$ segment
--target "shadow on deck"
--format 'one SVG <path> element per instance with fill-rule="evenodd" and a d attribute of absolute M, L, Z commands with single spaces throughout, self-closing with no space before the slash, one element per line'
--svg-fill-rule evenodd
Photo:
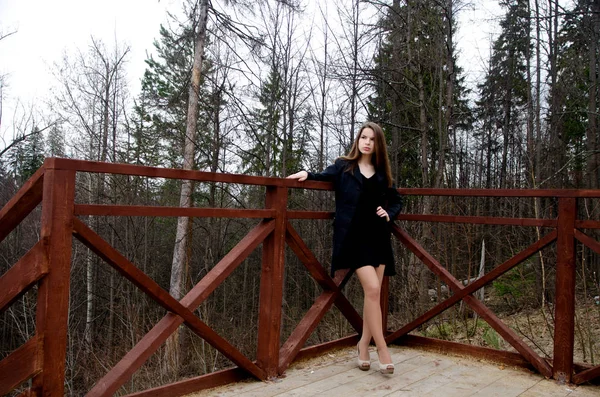
<path fill-rule="evenodd" d="M 525 369 L 465 357 L 440 354 L 414 348 L 392 346 L 391 350 L 395 368 L 394 375 L 382 375 L 377 370 L 377 354 L 372 346 L 371 350 L 372 370 L 363 372 L 356 367 L 356 354 L 354 348 L 345 348 L 332 351 L 311 359 L 301 360 L 295 363 L 287 370 L 286 375 L 273 381 L 263 382 L 252 380 L 244 381 L 199 392 L 186 396 L 221 397 L 235 396 L 246 397 L 290 396 L 437 396 L 451 397 L 476 396 L 492 396 L 587 397 L 600 397 L 600 386 L 584 385 L 562 385 L 557 382 Z"/>

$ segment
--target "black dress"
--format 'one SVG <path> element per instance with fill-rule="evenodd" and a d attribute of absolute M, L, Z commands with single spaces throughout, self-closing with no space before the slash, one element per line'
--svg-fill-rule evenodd
<path fill-rule="evenodd" d="M 362 187 L 358 204 L 348 232 L 344 240 L 340 254 L 333 258 L 333 266 L 337 269 L 351 268 L 355 269 L 365 266 L 373 266 L 386 265 L 385 276 L 395 275 L 393 253 L 391 245 L 391 234 L 387 220 L 377 215 L 376 210 L 378 206 L 384 206 L 385 193 L 378 185 L 375 176 L 367 178 L 361 173 Z"/>

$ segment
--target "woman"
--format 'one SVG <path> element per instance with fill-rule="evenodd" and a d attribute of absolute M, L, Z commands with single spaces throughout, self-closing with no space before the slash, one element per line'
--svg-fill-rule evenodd
<path fill-rule="evenodd" d="M 354 269 L 359 278 L 364 294 L 363 319 L 363 332 L 357 345 L 358 365 L 361 370 L 370 370 L 370 359 L 368 349 L 371 339 L 374 339 L 378 353 L 381 373 L 393 374 L 394 366 L 383 333 L 380 294 L 383 275 L 390 276 L 395 274 L 393 255 L 390 238 L 390 223 L 398 214 L 402 207 L 402 200 L 393 183 L 384 135 L 380 125 L 368 121 L 359 130 L 349 154 L 339 158 L 321 173 L 313 173 L 301 171 L 287 177 L 300 181 L 309 180 L 330 181 L 334 183 L 336 206 L 334 225 L 334 243 L 331 273 L 344 268 Z"/>

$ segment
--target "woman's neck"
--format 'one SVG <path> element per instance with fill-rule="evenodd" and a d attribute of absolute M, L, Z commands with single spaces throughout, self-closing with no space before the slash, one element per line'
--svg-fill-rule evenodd
<path fill-rule="evenodd" d="M 358 159 L 357 163 L 361 165 L 372 165 L 372 163 L 371 158 L 372 160 L 372 155 L 370 154 L 361 154 L 361 155 Z"/>

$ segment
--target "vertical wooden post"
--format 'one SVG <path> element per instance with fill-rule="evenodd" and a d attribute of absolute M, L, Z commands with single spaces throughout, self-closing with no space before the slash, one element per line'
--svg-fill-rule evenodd
<path fill-rule="evenodd" d="M 36 313 L 36 332 L 41 349 L 39 356 L 42 371 L 33 378 L 32 387 L 33 395 L 48 397 L 64 395 L 64 383 L 68 319 L 71 252 L 72 248 L 72 233 L 74 197 L 75 171 L 47 169 L 44 176 L 41 227 L 41 239 L 44 243 L 48 258 L 48 265 L 49 273 L 39 282 Z"/>
<path fill-rule="evenodd" d="M 382 317 L 382 328 L 384 336 L 388 335 L 388 326 L 387 328 L 388 323 L 389 301 L 389 277 L 384 275 L 381 288 L 380 302 Z"/>
<path fill-rule="evenodd" d="M 574 230 L 577 213 L 577 202 L 575 198 L 559 198 L 557 250 L 557 264 L 555 289 L 556 290 L 554 346 L 553 369 L 553 378 L 562 383 L 571 381 L 573 366 L 574 328 L 575 290 L 575 249 Z"/>
<path fill-rule="evenodd" d="M 284 269 L 285 236 L 286 230 L 287 188 L 267 186 L 266 197 L 266 208 L 276 209 L 275 227 L 273 231 L 263 242 L 263 251 L 261 277 L 259 307 L 257 365 L 265 370 L 268 378 L 276 377 L 279 360 L 281 316 L 282 309 Z"/>

